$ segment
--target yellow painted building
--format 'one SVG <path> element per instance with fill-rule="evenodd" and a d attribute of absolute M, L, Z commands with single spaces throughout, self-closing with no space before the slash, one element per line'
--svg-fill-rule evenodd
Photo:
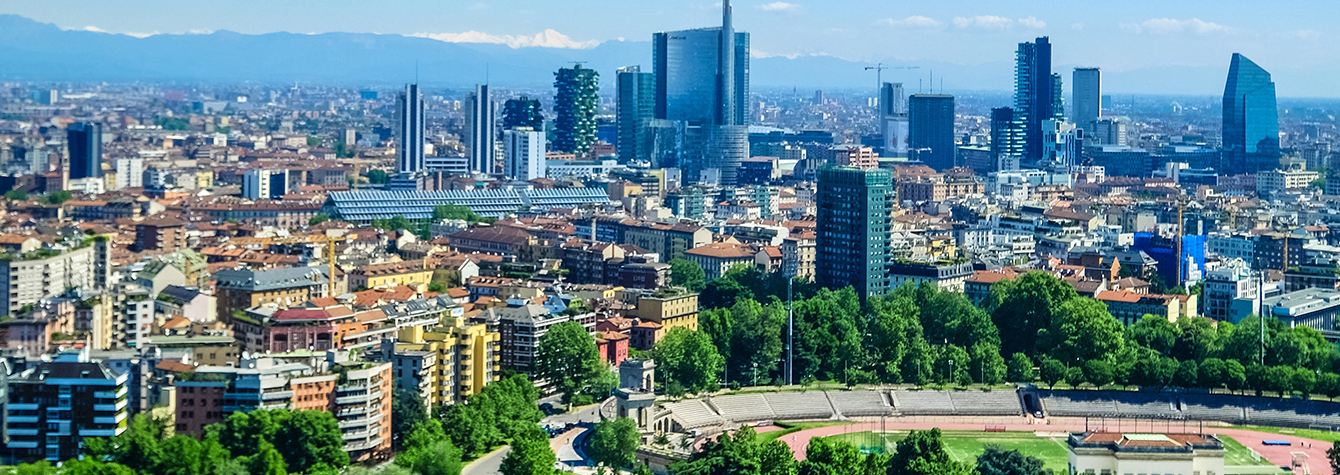
<path fill-rule="evenodd" d="M 395 384 L 397 389 L 417 390 L 430 408 L 446 404 L 460 403 L 470 396 L 478 393 L 488 384 L 499 379 L 501 353 L 499 348 L 501 337 L 497 332 L 489 332 L 485 324 L 466 325 L 459 317 L 445 316 L 442 325 L 405 327 L 398 331 L 393 355 Z"/>
<path fill-rule="evenodd" d="M 364 266 L 348 272 L 348 284 L 351 288 L 380 289 L 386 289 L 404 285 L 412 288 L 419 292 L 427 291 L 427 286 L 431 282 L 434 270 L 430 267 L 425 266 L 422 260 L 405 261 Z"/>
<path fill-rule="evenodd" d="M 698 315 L 699 307 L 697 294 L 678 287 L 667 287 L 658 290 L 649 295 L 644 295 L 638 299 L 636 316 L 644 320 L 649 320 L 661 324 L 667 333 L 673 327 L 684 327 L 694 330 L 698 330 Z"/>

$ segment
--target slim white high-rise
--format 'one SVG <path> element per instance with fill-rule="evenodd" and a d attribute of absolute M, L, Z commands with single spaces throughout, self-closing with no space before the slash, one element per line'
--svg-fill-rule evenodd
<path fill-rule="evenodd" d="M 469 167 L 471 172 L 489 174 L 493 173 L 495 152 L 496 132 L 496 106 L 490 97 L 488 84 L 476 85 L 476 91 L 469 96 L 468 134 L 466 145 L 469 150 Z"/>
<path fill-rule="evenodd" d="M 504 175 L 509 178 L 524 181 L 545 177 L 546 171 L 546 135 L 544 131 L 538 131 L 528 127 L 506 129 L 503 133 Z"/>
<path fill-rule="evenodd" d="M 136 188 L 143 187 L 143 158 L 133 157 L 131 158 L 120 158 L 116 159 L 116 189 L 123 189 L 129 187 Z"/>
<path fill-rule="evenodd" d="M 417 84 L 409 84 L 399 96 L 398 101 L 398 127 L 397 131 L 398 149 L 397 171 L 401 174 L 410 174 L 424 171 L 424 147 L 425 125 L 424 100 Z"/>
<path fill-rule="evenodd" d="M 906 157 L 908 152 L 909 118 L 906 104 L 907 98 L 904 91 L 902 83 L 886 83 L 881 86 L 879 102 L 881 131 L 884 141 L 884 156 L 897 157 Z"/>
<path fill-rule="evenodd" d="M 1075 68 L 1072 77 L 1073 90 L 1072 111 L 1072 121 L 1082 129 L 1091 135 L 1095 130 L 1095 124 L 1101 116 L 1101 70 L 1097 68 Z"/>

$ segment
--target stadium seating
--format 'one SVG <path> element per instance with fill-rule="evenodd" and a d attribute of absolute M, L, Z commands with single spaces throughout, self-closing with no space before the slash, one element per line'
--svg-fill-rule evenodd
<path fill-rule="evenodd" d="M 846 417 L 876 416 L 891 415 L 893 407 L 885 400 L 883 393 L 874 391 L 831 391 L 826 394 L 835 409 L 842 415 Z"/>
<path fill-rule="evenodd" d="M 1186 418 L 1194 420 L 1208 420 L 1235 423 L 1246 422 L 1244 411 L 1238 397 L 1213 395 L 1183 395 L 1181 399 L 1181 410 Z"/>
<path fill-rule="evenodd" d="M 898 411 L 904 414 L 915 415 L 946 415 L 955 414 L 955 408 L 948 391 L 917 391 L 897 390 L 892 392 L 894 402 Z"/>
<path fill-rule="evenodd" d="M 1174 404 L 1174 398 L 1168 394 L 1132 393 L 1115 393 L 1112 398 L 1116 406 L 1118 415 L 1123 417 L 1140 418 L 1180 418 L 1184 416 Z"/>
<path fill-rule="evenodd" d="M 721 424 L 724 422 L 723 418 L 706 405 L 704 401 L 697 399 L 665 404 L 665 406 L 684 429 L 690 429 Z"/>
<path fill-rule="evenodd" d="M 753 421 L 772 420 L 776 418 L 769 404 L 762 394 L 744 394 L 715 397 L 710 399 L 708 403 L 716 408 L 722 417 L 729 421 L 744 422 Z"/>
<path fill-rule="evenodd" d="M 833 408 L 824 393 L 815 391 L 816 392 L 793 393 L 768 393 L 763 395 L 774 414 L 776 419 L 786 420 L 791 419 L 827 419 L 833 417 Z"/>
<path fill-rule="evenodd" d="M 1046 412 L 1050 415 L 1061 416 L 1082 416 L 1115 417 L 1119 415 L 1119 411 L 1115 402 L 1103 393 L 1083 391 L 1051 392 L 1052 391 L 1040 392 Z"/>
<path fill-rule="evenodd" d="M 956 391 L 948 393 L 956 414 L 963 415 L 1017 415 L 1022 414 L 1023 410 L 1017 394 L 1013 391 Z"/>

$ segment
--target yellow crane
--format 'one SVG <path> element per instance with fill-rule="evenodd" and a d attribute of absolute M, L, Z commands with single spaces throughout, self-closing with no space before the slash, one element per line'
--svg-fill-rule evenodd
<path fill-rule="evenodd" d="M 337 243 L 346 241 L 350 239 L 348 235 L 336 236 L 330 236 L 323 234 L 315 234 L 273 239 L 269 242 L 273 244 L 297 244 L 301 243 L 324 244 L 327 263 L 329 271 L 327 286 L 328 286 L 328 297 L 335 297 L 336 247 Z"/>

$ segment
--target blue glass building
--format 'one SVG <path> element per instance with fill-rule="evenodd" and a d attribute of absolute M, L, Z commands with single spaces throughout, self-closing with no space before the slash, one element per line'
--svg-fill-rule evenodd
<path fill-rule="evenodd" d="M 1203 272 L 1206 260 L 1206 235 L 1183 235 L 1182 242 L 1182 276 L 1177 275 L 1176 243 L 1175 238 L 1167 238 L 1148 232 L 1135 232 L 1132 250 L 1142 251 L 1158 262 L 1156 266 L 1159 274 L 1169 288 L 1181 285 L 1193 276 L 1193 271 Z"/>
<path fill-rule="evenodd" d="M 102 166 L 102 129 L 100 124 L 92 123 L 72 123 L 67 130 L 67 136 L 69 156 L 69 176 L 70 180 L 86 178 L 99 178 L 103 177 Z"/>
<path fill-rule="evenodd" d="M 938 171 L 943 171 L 957 166 L 957 150 L 954 136 L 955 96 L 942 94 L 915 94 L 910 97 L 909 104 L 910 127 L 908 143 L 910 149 L 930 149 L 930 154 L 922 159 L 930 167 Z"/>
<path fill-rule="evenodd" d="M 1226 171 L 1233 174 L 1254 173 L 1263 170 L 1276 169 L 1279 165 L 1279 128 L 1275 86 L 1269 73 L 1246 57 L 1236 53 L 1232 57 L 1223 99 L 1223 143 Z"/>

